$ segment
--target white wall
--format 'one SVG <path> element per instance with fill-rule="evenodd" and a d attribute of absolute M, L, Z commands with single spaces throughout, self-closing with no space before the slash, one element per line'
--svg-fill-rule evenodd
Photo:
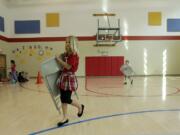
<path fill-rule="evenodd" d="M 79 43 L 80 55 L 80 60 L 79 69 L 77 73 L 78 76 L 84 76 L 85 74 L 85 57 L 88 56 L 102 56 L 101 52 L 105 52 L 104 53 L 103 55 L 114 56 L 125 56 L 126 59 L 129 59 L 131 64 L 135 71 L 137 75 L 143 75 L 145 74 L 144 65 L 145 67 L 144 51 L 146 48 L 147 52 L 147 60 L 146 58 L 147 64 L 146 63 L 147 71 L 147 75 L 158 75 L 162 74 L 163 70 L 163 66 L 164 64 L 167 69 L 167 74 L 174 75 L 180 74 L 180 60 L 179 62 L 180 54 L 180 41 L 132 41 L 126 42 L 128 43 L 123 42 L 116 46 L 112 47 L 94 47 L 95 42 L 93 41 L 82 41 Z M 19 71 L 23 70 L 29 72 L 31 76 L 36 76 L 39 69 L 40 69 L 40 65 L 42 61 L 49 58 L 45 56 L 44 56 L 41 62 L 37 60 L 37 50 L 33 56 L 29 56 L 29 54 L 22 54 L 18 56 L 17 57 L 14 53 L 10 56 L 15 59 L 17 64 L 17 68 Z M 24 46 L 29 49 L 29 46 L 39 45 L 43 47 L 44 46 L 48 46 L 53 48 L 53 50 L 50 57 L 54 56 L 55 54 L 59 54 L 63 52 L 64 50 L 64 42 L 37 42 L 33 43 L 11 43 L 11 48 L 10 52 L 17 49 L 17 48 L 21 49 L 23 45 Z M 167 50 L 167 53 L 165 63 L 163 61 L 164 58 L 163 55 L 164 50 Z M 27 61 L 23 64 L 20 62 L 23 60 Z"/>
<path fill-rule="evenodd" d="M 8 43 L 4 41 L 1 41 L 0 39 L 0 50 L 2 50 L 2 52 L 0 52 L 1 54 L 5 54 L 6 56 L 6 61 L 7 67 L 10 67 L 10 59 L 14 58 L 13 57 L 11 51 L 11 50 Z M 9 70 L 6 71 L 9 72 Z"/>
<path fill-rule="evenodd" d="M 80 3 L 71 3 L 57 4 L 37 6 L 33 5 L 29 6 L 14 6 L 9 7 L 8 14 L 8 22 L 6 22 L 9 37 L 13 37 L 17 38 L 22 37 L 61 37 L 73 34 L 77 36 L 91 36 L 96 34 L 96 18 L 91 15 L 94 13 L 101 13 L 103 10 L 103 4 L 99 2 L 91 1 L 85 3 L 81 1 Z M 95 41 L 80 41 L 80 67 L 77 74 L 83 77 L 85 69 L 85 56 L 98 56 L 102 55 L 98 52 L 106 51 L 109 56 L 115 55 L 119 56 L 125 56 L 125 58 L 129 59 L 136 73 L 141 75 L 144 74 L 145 66 L 147 67 L 147 74 L 150 75 L 158 74 L 162 74 L 163 66 L 163 51 L 167 50 L 167 59 L 164 65 L 167 65 L 167 74 L 180 74 L 180 63 L 178 60 L 180 57 L 180 40 L 177 41 L 175 40 L 170 41 L 166 40 L 155 40 L 157 41 L 150 40 L 146 40 L 142 41 L 131 41 L 119 43 L 120 45 L 113 47 L 94 47 Z M 123 1 L 109 1 L 108 6 L 104 6 L 104 10 L 111 12 L 116 13 L 116 19 L 120 17 L 121 23 L 122 35 L 144 36 L 148 35 L 152 36 L 171 35 L 179 35 L 179 32 L 174 33 L 166 32 L 166 22 L 167 18 L 180 18 L 180 1 L 176 0 L 169 0 L 165 1 L 159 0 L 153 0 L 149 1 L 145 0 Z M 14 20 L 26 20 L 35 19 L 41 19 L 41 34 L 14 34 Z M 24 45 L 28 47 L 28 46 L 38 44 L 42 46 L 47 45 L 54 48 L 53 54 L 60 53 L 64 50 L 64 42 L 30 42 L 26 43 L 8 43 L 9 50 L 10 50 L 8 55 L 13 58 L 12 50 L 16 48 L 20 48 Z M 16 58 L 19 66 L 17 66 L 18 70 L 24 70 L 29 72 L 31 76 L 36 76 L 38 70 L 40 66 L 40 62 L 36 61 L 28 56 L 25 57 L 28 62 L 26 65 L 20 66 L 20 58 Z M 49 12 L 56 12 L 60 13 L 60 27 L 56 28 L 47 28 L 45 22 L 45 14 Z M 162 26 L 148 26 L 148 12 L 153 11 L 158 11 L 162 12 Z M 145 65 L 144 54 L 145 48 L 147 51 L 147 65 Z"/>
<path fill-rule="evenodd" d="M 7 10 L 8 12 L 8 10 L 5 5 L 3 1 L 4 0 L 0 0 L 0 16 L 3 17 L 4 17 L 4 22 L 5 20 L 4 24 L 5 22 L 4 27 L 5 25 L 5 31 L 4 32 L 0 31 L 0 36 L 5 36 L 5 37 L 9 36 L 9 34 L 7 30 L 9 26 L 8 25 L 8 18 L 9 16 Z M 9 44 L 7 42 L 3 41 L 0 40 L 0 48 L 1 52 L 0 53 L 5 54 L 6 54 L 7 58 L 6 56 L 7 60 L 7 63 L 11 57 L 11 53 L 10 52 L 9 53 L 10 49 L 8 46 Z"/>
<path fill-rule="evenodd" d="M 108 5 L 98 2 L 80 3 L 76 4 L 76 3 L 67 4 L 67 3 L 63 5 L 59 4 L 49 6 L 43 5 L 45 6 L 32 6 L 18 7 L 10 8 L 9 12 L 11 17 L 10 23 L 11 31 L 11 37 L 23 37 L 46 36 L 66 36 L 70 34 L 85 36 L 96 35 L 96 29 L 97 23 L 96 18 L 91 15 L 94 13 L 100 13 L 106 11 L 116 13 L 115 19 L 120 18 L 122 31 L 122 35 L 176 35 L 180 33 L 174 33 L 166 32 L 167 28 L 166 27 L 166 22 L 167 18 L 175 18 L 173 17 L 180 18 L 180 10 L 179 6 L 180 2 L 176 0 L 166 1 L 159 0 L 155 1 L 137 0 L 132 2 L 128 1 L 129 2 L 115 1 L 109 1 Z M 14 20 L 27 20 L 33 19 L 37 19 L 41 20 L 41 34 L 14 34 Z M 60 13 L 60 27 L 56 28 L 47 28 L 45 20 L 46 20 L 45 16 L 47 12 L 56 12 Z M 154 11 L 158 11 L 162 12 L 162 26 L 148 26 L 148 12 L 152 12 Z"/>
<path fill-rule="evenodd" d="M 0 16 L 4 17 L 4 23 L 5 31 L 4 32 L 0 31 L 0 35 L 3 35 L 7 37 L 12 34 L 8 33 L 11 32 L 8 30 L 13 28 L 11 27 L 10 27 L 9 23 L 9 19 L 10 15 L 9 14 L 9 10 L 5 5 L 4 1 L 2 0 L 0 0 Z"/>

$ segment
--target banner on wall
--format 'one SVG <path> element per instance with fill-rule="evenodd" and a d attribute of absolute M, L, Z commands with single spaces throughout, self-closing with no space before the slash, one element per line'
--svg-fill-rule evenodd
<path fill-rule="evenodd" d="M 52 57 L 53 53 L 52 54 L 53 48 L 46 46 L 35 45 L 31 45 L 29 46 L 24 46 L 17 48 L 13 50 L 12 51 L 12 52 L 16 58 L 19 63 L 22 64 L 22 65 L 27 63 L 29 59 L 34 59 L 39 62 L 41 62 L 46 59 Z"/>

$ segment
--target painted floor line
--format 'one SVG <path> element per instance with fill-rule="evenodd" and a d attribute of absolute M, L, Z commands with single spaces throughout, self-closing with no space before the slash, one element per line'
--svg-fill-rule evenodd
<path fill-rule="evenodd" d="M 120 113 L 109 115 L 101 116 L 87 119 L 78 121 L 76 122 L 69 123 L 64 125 L 65 126 L 57 127 L 57 126 L 46 129 L 39 131 L 28 134 L 30 135 L 35 135 L 43 133 L 57 129 L 66 127 L 82 123 L 93 121 L 104 119 L 110 118 L 113 117 L 123 116 L 132 115 L 141 114 L 148 113 L 167 112 L 180 112 L 180 109 L 158 109 L 156 110 L 150 110 L 138 111 L 134 112 Z"/>

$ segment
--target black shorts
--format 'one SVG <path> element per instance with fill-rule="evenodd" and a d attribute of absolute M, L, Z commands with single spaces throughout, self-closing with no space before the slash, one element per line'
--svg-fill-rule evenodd
<path fill-rule="evenodd" d="M 72 91 L 68 90 L 60 90 L 60 95 L 61 93 L 60 98 L 62 103 L 72 104 L 70 103 L 72 103 L 71 94 L 72 96 Z"/>

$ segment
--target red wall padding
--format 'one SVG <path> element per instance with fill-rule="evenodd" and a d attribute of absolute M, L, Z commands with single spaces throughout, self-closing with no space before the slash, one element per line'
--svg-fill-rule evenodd
<path fill-rule="evenodd" d="M 86 71 L 86 76 L 119 76 L 123 74 L 120 71 L 120 66 L 124 64 L 124 56 L 94 56 L 92 57 L 86 57 L 86 61 L 85 63 L 86 69 L 85 67 Z"/>

